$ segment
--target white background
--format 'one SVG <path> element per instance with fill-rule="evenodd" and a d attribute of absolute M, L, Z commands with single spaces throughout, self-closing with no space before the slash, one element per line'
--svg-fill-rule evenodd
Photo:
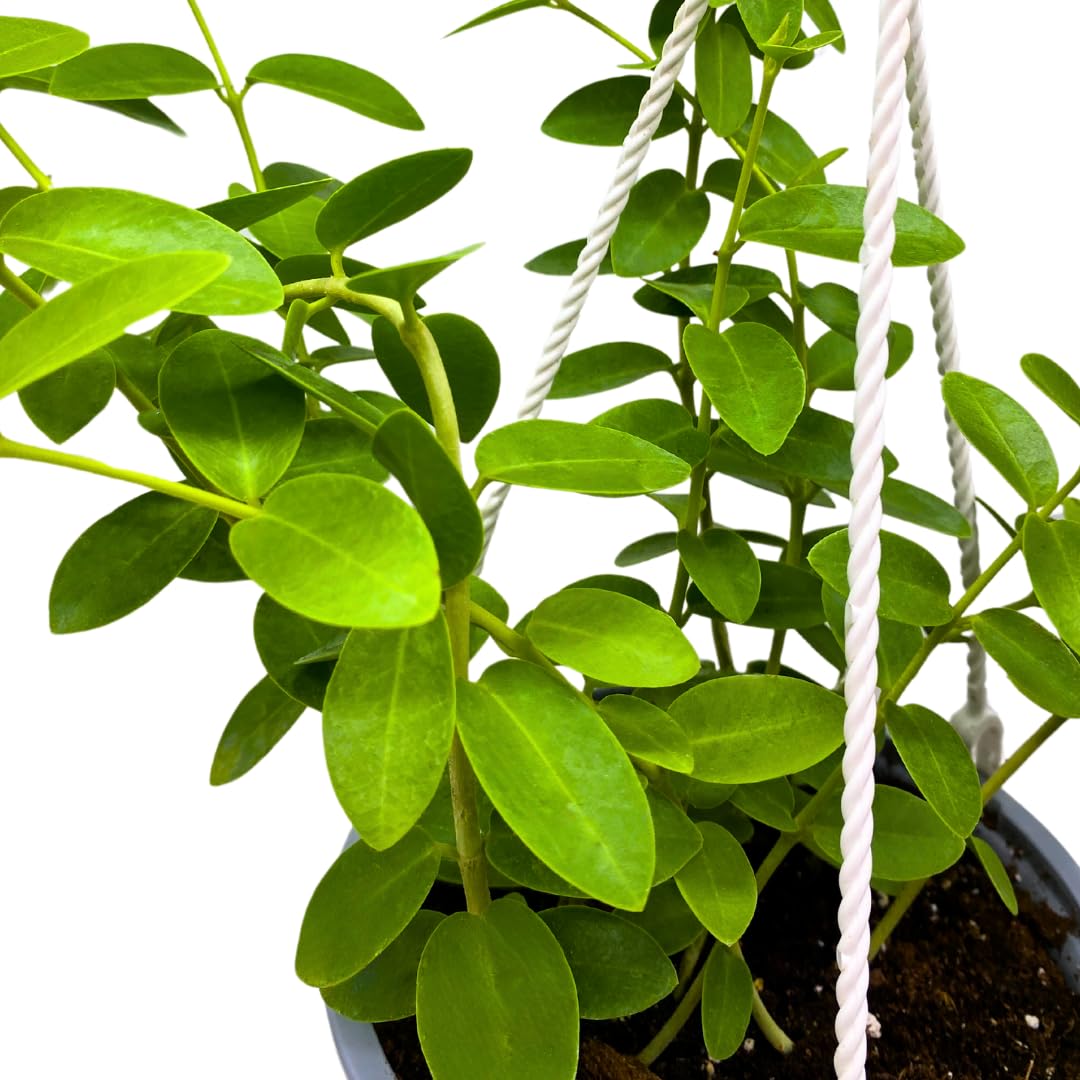
<path fill-rule="evenodd" d="M 115 482 L 9 461 L 3 473 L 0 786 L 2 917 L 0 921 L 0 1074 L 23 1080 L 83 1076 L 284 1080 L 339 1077 L 319 998 L 291 974 L 295 938 L 307 897 L 343 841 L 347 826 L 324 775 L 317 714 L 309 713 L 255 772 L 222 791 L 207 785 L 211 753 L 233 706 L 262 673 L 249 632 L 256 588 L 178 582 L 136 615 L 90 634 L 53 638 L 46 627 L 52 570 L 83 528 L 137 493 Z M 327 53 L 372 69 L 402 89 L 428 123 L 422 134 L 387 129 L 341 109 L 276 88 L 258 87 L 247 102 L 261 161 L 292 160 L 323 168 L 346 180 L 384 160 L 430 147 L 470 145 L 477 157 L 468 181 L 439 205 L 364 244 L 360 256 L 377 263 L 408 261 L 486 240 L 487 246 L 426 289 L 431 309 L 465 313 L 486 327 L 504 359 L 504 387 L 496 420 L 511 419 L 563 285 L 519 269 L 536 252 L 584 233 L 614 167 L 616 152 L 555 143 L 538 132 L 543 117 L 568 91 L 614 73 L 626 55 L 566 14 L 539 9 L 446 41 L 441 35 L 480 11 L 485 0 L 300 5 L 279 0 L 205 0 L 205 11 L 236 81 L 264 56 L 289 51 Z M 1043 0 L 1037 18 L 1017 19 L 1012 4 L 928 5 L 947 218 L 969 244 L 954 268 L 967 368 L 1014 392 L 1047 424 L 1066 474 L 1078 464 L 1080 439 L 1018 372 L 1021 353 L 1041 350 L 1076 370 L 1074 250 L 1078 239 L 1072 196 L 1075 67 L 1046 59 L 1066 5 Z M 228 113 L 209 92 L 161 101 L 190 134 L 183 140 L 77 104 L 13 92 L 0 97 L 2 120 L 58 183 L 131 187 L 197 206 L 225 196 L 229 181 L 249 179 Z M 625 542 L 669 526 L 665 512 L 644 499 L 617 501 L 518 491 L 511 499 L 486 570 L 519 616 L 548 591 L 589 573 L 605 572 Z M 853 150 L 829 172 L 836 182 L 863 182 L 875 27 L 871 4 L 838 3 L 849 38 L 846 57 L 828 50 L 807 70 L 782 77 L 773 104 L 822 153 L 841 145 Z M 888 436 L 906 477 L 947 496 L 944 437 L 922 272 L 899 273 L 896 313 L 916 327 L 917 355 L 893 384 Z M 95 44 L 144 39 L 206 55 L 184 2 L 43 0 L 8 10 L 66 22 L 90 31 Z M 1066 728 L 1010 788 L 1080 855 L 1074 772 L 1080 733 Z M 636 309 L 627 283 L 603 279 L 580 329 L 577 346 L 625 338 L 672 346 L 673 325 Z M 120 399 L 67 447 L 114 463 L 170 473 L 167 459 Z M 717 484 L 717 511 L 728 524 L 783 528 L 780 501 L 732 483 Z M 909 696 L 948 714 L 962 702 L 962 659 L 956 649 L 932 662 Z M 992 691 L 1014 747 L 1042 718 L 995 672 Z M 594 12 L 642 43 L 650 2 L 591 0 Z M 980 459 L 977 478 L 985 495 L 1014 515 L 1018 502 Z M 857 283 L 853 267 L 803 262 L 803 280 Z M 0 407 L 3 433 L 43 443 L 9 400 Z M 621 397 L 553 405 L 548 415 L 587 419 Z M 653 164 L 680 164 L 685 144 L 678 134 L 657 144 Z M 768 647 L 760 630 L 738 640 L 743 662 Z M 667 593 L 673 568 L 668 561 L 641 570 Z M 1009 601 L 1027 590 L 1014 574 L 990 598 Z M 922 535 L 944 561 L 955 567 L 954 543 Z M 996 525 L 984 524 L 984 549 L 993 554 L 1005 542 Z M 716 202 L 709 243 L 715 246 L 726 220 L 726 204 Z M 0 184 L 25 183 L 16 164 L 2 158 Z M 850 395 L 823 395 L 822 406 L 849 410 Z M 632 393 L 668 394 L 658 375 Z M 281 325 L 270 316 L 261 322 L 276 338 Z M 371 375 L 341 370 L 357 386 Z"/>

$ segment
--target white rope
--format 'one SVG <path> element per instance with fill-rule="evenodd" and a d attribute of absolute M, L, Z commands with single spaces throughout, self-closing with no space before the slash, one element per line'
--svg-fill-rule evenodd
<path fill-rule="evenodd" d="M 611 240 L 661 120 L 663 112 L 671 98 L 685 58 L 694 40 L 699 23 L 708 6 L 708 0 L 686 0 L 676 16 L 673 31 L 663 48 L 660 61 L 652 74 L 650 87 L 643 99 L 639 114 L 628 134 L 614 179 L 583 250 L 547 341 L 534 377 L 527 390 L 518 415 L 519 420 L 538 417 L 557 373 Z M 481 510 L 485 529 L 485 550 L 490 541 L 500 512 L 509 492 L 509 485 L 499 484 L 487 489 Z"/>
<path fill-rule="evenodd" d="M 880 0 L 877 62 L 864 223 L 865 238 L 861 254 L 862 276 L 859 299 L 852 461 L 849 578 L 850 592 L 846 613 L 845 739 L 841 850 L 838 964 L 835 1070 L 839 1080 L 865 1080 L 871 893 L 874 779 L 873 767 L 876 754 L 878 609 L 886 380 L 895 216 L 904 87 L 904 56 L 907 48 L 909 0 Z"/>
<path fill-rule="evenodd" d="M 930 212 L 941 217 L 941 200 L 936 147 L 929 96 L 929 81 L 921 0 L 912 0 L 909 17 L 910 39 L 907 55 L 907 92 L 920 202 Z M 986 654 L 974 638 L 968 648 L 967 704 L 951 720 L 971 750 L 981 771 L 987 774 L 994 772 L 1001 762 L 1003 728 L 1000 718 L 989 706 L 987 695 Z M 962 582 L 969 588 L 981 572 L 973 477 L 968 443 L 946 409 L 947 435 L 955 506 L 971 526 L 970 536 L 960 540 Z M 938 264 L 928 269 L 939 374 L 943 375 L 960 369 L 959 351 L 949 264 Z"/>

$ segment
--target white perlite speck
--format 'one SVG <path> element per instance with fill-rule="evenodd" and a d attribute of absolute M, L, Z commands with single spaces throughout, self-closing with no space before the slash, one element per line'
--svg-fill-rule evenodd
<path fill-rule="evenodd" d="M 872 1039 L 880 1039 L 882 1034 L 882 1027 L 880 1022 L 873 1013 L 868 1013 L 866 1027 L 867 1035 Z"/>
<path fill-rule="evenodd" d="M 1030 1014 L 1026 1014 L 1024 1018 L 1027 1026 L 1033 1030 L 1038 1030 L 1040 1027 L 1040 1017 Z"/>

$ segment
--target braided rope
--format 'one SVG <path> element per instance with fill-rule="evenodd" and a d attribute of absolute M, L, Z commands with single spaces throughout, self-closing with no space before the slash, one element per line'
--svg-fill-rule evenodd
<path fill-rule="evenodd" d="M 851 452 L 852 462 L 849 577 L 850 593 L 846 611 L 845 735 L 842 849 L 843 861 L 839 876 L 840 891 L 836 1036 L 839 1042 L 833 1061 L 838 1080 L 865 1080 L 871 891 L 874 780 L 873 767 L 876 754 L 878 609 L 886 380 L 896 205 L 909 0 L 880 0 L 878 49 L 865 211 L 855 377 L 854 434 Z"/>
<path fill-rule="evenodd" d="M 558 371 L 593 284 L 661 120 L 663 112 L 671 98 L 685 58 L 696 35 L 698 25 L 708 6 L 708 0 L 686 0 L 676 16 L 673 31 L 663 48 L 660 61 L 652 75 L 650 87 L 643 99 L 640 111 L 624 143 L 621 157 L 614 179 L 583 250 L 542 353 L 541 359 L 519 410 L 518 419 L 533 419 L 538 417 Z M 499 484 L 487 489 L 481 510 L 485 531 L 485 550 L 490 541 L 501 510 L 509 492 L 509 485 Z"/>
<path fill-rule="evenodd" d="M 907 54 L 907 92 L 920 202 L 930 212 L 940 217 L 941 200 L 936 147 L 929 96 L 929 80 L 921 0 L 911 0 L 909 48 Z M 974 638 L 968 648 L 967 703 L 951 720 L 974 753 L 979 769 L 985 773 L 994 772 L 1002 760 L 1002 722 L 987 702 L 986 653 Z M 980 558 L 972 468 L 968 443 L 946 409 L 947 435 L 955 507 L 970 524 L 970 536 L 959 541 L 961 552 L 961 576 L 965 588 L 970 587 L 980 574 Z M 959 350 L 949 264 L 939 264 L 928 269 L 939 374 L 943 375 L 960 369 Z"/>

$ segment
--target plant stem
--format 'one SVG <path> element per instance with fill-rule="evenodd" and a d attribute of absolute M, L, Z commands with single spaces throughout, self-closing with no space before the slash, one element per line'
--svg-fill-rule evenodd
<path fill-rule="evenodd" d="M 197 0 L 188 0 L 189 6 L 195 18 L 203 37 L 211 53 L 221 79 L 225 103 L 233 117 L 236 126 L 241 138 L 256 190 L 261 191 L 266 190 L 267 185 L 259 164 L 244 110 L 242 95 L 237 92 L 231 80 L 221 54 L 205 19 L 202 14 Z"/>
<path fill-rule="evenodd" d="M 188 485 L 135 471 L 114 467 L 93 459 L 46 448 L 40 448 L 16 442 L 0 436 L 0 458 L 4 457 L 52 464 L 136 484 L 195 504 L 204 506 L 234 518 L 252 518 L 258 516 L 260 508 Z"/>
<path fill-rule="evenodd" d="M 623 47 L 644 63 L 651 64 L 655 58 L 651 55 L 638 47 L 616 31 L 595 17 L 580 8 L 569 0 L 555 0 L 555 6 L 573 15 L 597 29 L 606 36 Z"/>
<path fill-rule="evenodd" d="M 0 256 L 0 285 L 26 306 L 31 309 L 39 308 L 45 304 L 44 298 L 23 281 L 21 277 L 8 267 L 2 256 Z"/>
<path fill-rule="evenodd" d="M 708 931 L 703 930 L 699 936 L 685 949 L 680 960 L 678 976 L 678 983 L 673 993 L 676 1002 L 682 997 L 697 971 L 700 959 L 712 940 Z"/>
<path fill-rule="evenodd" d="M 795 1044 L 769 1012 L 762 999 L 755 980 L 753 984 L 752 1011 L 752 1016 L 768 1042 L 782 1055 L 788 1055 L 794 1050 Z M 739 958 L 745 960 L 739 943 L 735 943 L 731 949 Z"/>
<path fill-rule="evenodd" d="M 789 497 L 790 513 L 789 539 L 784 552 L 783 563 L 796 567 L 802 559 L 803 536 L 807 506 L 806 502 L 796 497 Z M 770 653 L 766 667 L 766 674 L 775 675 L 780 672 L 782 655 L 787 633 L 786 629 L 779 628 L 774 631 Z"/>
<path fill-rule="evenodd" d="M 0 124 L 0 140 L 34 181 L 40 192 L 50 190 L 52 185 L 50 179 L 36 164 L 18 142 L 2 124 Z"/>
<path fill-rule="evenodd" d="M 799 281 L 796 255 L 794 251 L 786 250 L 785 254 L 789 277 L 790 296 L 788 298 L 792 314 L 793 329 L 795 350 L 807 381 L 806 400 L 809 401 L 810 394 L 805 312 L 806 308 L 802 299 Z"/>

